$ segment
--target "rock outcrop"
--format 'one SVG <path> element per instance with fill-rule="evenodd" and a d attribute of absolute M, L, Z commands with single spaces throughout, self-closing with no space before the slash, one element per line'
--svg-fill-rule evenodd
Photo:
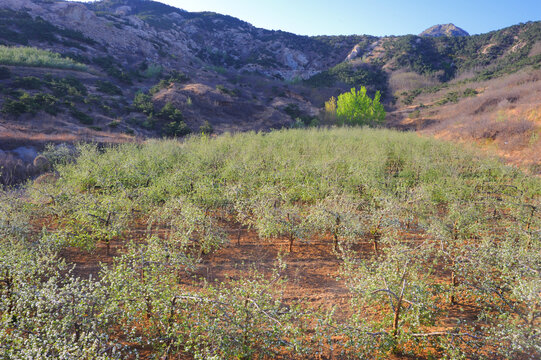
<path fill-rule="evenodd" d="M 435 25 L 422 32 L 419 36 L 437 37 L 446 36 L 469 36 L 469 33 L 451 23 L 449 24 L 443 24 Z"/>

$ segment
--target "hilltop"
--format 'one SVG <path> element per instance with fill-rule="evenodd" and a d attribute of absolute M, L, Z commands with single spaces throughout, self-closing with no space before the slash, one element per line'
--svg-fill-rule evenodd
<path fill-rule="evenodd" d="M 435 25 L 427 29 L 418 35 L 421 36 L 429 36 L 433 37 L 450 36 L 469 36 L 468 32 L 462 29 L 451 23 L 449 24 L 443 24 Z"/>

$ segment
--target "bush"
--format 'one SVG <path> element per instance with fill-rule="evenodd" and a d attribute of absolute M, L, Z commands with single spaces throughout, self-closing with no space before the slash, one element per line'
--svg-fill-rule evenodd
<path fill-rule="evenodd" d="M 51 78 L 48 80 L 46 85 L 52 90 L 54 95 L 58 97 L 73 96 L 80 98 L 87 95 L 88 92 L 84 84 L 79 80 L 73 77 L 67 77 L 62 79 L 56 78 Z"/>
<path fill-rule="evenodd" d="M 355 88 L 352 88 L 350 92 L 342 94 L 338 96 L 336 113 L 339 121 L 343 124 L 352 125 L 366 125 L 383 122 L 386 114 L 382 104 L 380 104 L 380 95 L 379 91 L 377 91 L 373 100 L 366 94 L 366 88 L 362 86 L 358 92 Z"/>
<path fill-rule="evenodd" d="M 58 107 L 59 100 L 51 94 L 39 93 L 34 96 L 30 101 L 31 111 L 32 113 L 36 113 L 37 111 L 42 110 L 51 115 L 56 115 L 60 110 Z"/>
<path fill-rule="evenodd" d="M 108 81 L 103 81 L 99 80 L 96 84 L 97 86 L 97 90 L 103 93 L 111 95 L 122 95 L 122 90 L 114 84 Z"/>
<path fill-rule="evenodd" d="M 51 144 L 47 144 L 44 151 L 40 154 L 45 157 L 46 157 L 53 167 L 57 165 L 61 165 L 70 163 L 76 160 L 77 152 L 75 146 L 62 143 L 57 145 Z"/>
<path fill-rule="evenodd" d="M 163 130 L 165 135 L 174 137 L 178 137 L 187 135 L 191 133 L 191 129 L 182 121 L 172 121 L 174 122 L 170 122 L 164 126 Z"/>
<path fill-rule="evenodd" d="M 161 65 L 157 64 L 151 64 L 146 66 L 142 74 L 145 78 L 152 78 L 157 77 L 162 73 L 163 69 L 163 67 Z"/>
<path fill-rule="evenodd" d="M 172 121 L 177 122 L 179 122 L 183 121 L 183 117 L 181 111 L 174 107 L 173 104 L 168 102 L 161 110 L 157 115 L 159 119 Z"/>
<path fill-rule="evenodd" d="M 18 100 L 6 100 L 3 105 L 2 112 L 6 114 L 16 116 L 16 117 L 26 113 L 36 114 L 38 111 L 42 110 L 51 115 L 56 115 L 60 110 L 58 106 L 59 100 L 51 94 L 39 93 L 33 96 L 27 93 L 23 93 Z"/>
<path fill-rule="evenodd" d="M 32 76 L 28 76 L 30 77 L 20 77 L 15 80 L 13 84 L 16 87 L 34 90 L 39 89 L 42 87 L 43 83 L 39 78 Z"/>
<path fill-rule="evenodd" d="M 478 91 L 474 89 L 470 88 L 468 88 L 464 90 L 463 95 L 465 97 L 475 97 L 478 93 Z"/>
<path fill-rule="evenodd" d="M 302 127 L 309 126 L 313 123 L 315 119 L 314 117 L 309 115 L 304 112 L 299 108 L 298 104 L 288 104 L 283 110 L 284 112 L 297 122 L 299 121 L 302 123 Z"/>
<path fill-rule="evenodd" d="M 215 131 L 214 130 L 212 126 L 209 122 L 208 120 L 205 120 L 203 124 L 200 126 L 199 131 L 200 133 L 205 134 L 211 134 Z"/>
<path fill-rule="evenodd" d="M 28 112 L 28 110 L 26 104 L 20 101 L 7 99 L 4 103 L 2 107 L 2 112 L 7 115 L 12 115 L 17 117 L 18 116 Z"/>
<path fill-rule="evenodd" d="M 71 115 L 85 125 L 92 125 L 93 123 L 93 118 L 80 110 L 74 109 L 71 111 Z"/>
<path fill-rule="evenodd" d="M 237 96 L 239 96 L 239 91 L 236 89 L 232 90 L 227 88 L 223 85 L 216 85 L 216 90 L 217 90 L 223 94 L 225 94 L 236 97 Z"/>
<path fill-rule="evenodd" d="M 108 75 L 126 83 L 131 84 L 132 82 L 128 74 L 121 69 L 119 65 L 117 65 L 112 57 L 108 56 L 109 57 L 98 57 L 93 59 L 94 63 L 102 68 Z"/>
<path fill-rule="evenodd" d="M 138 92 L 135 96 L 133 103 L 133 108 L 137 111 L 144 113 L 145 115 L 149 115 L 153 114 L 154 110 L 154 106 L 152 102 L 152 97 L 149 95 L 142 92 Z"/>

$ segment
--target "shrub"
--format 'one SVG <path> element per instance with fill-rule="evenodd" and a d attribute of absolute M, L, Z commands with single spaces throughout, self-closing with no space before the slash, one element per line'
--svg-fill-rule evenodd
<path fill-rule="evenodd" d="M 30 101 L 31 111 L 32 113 L 36 113 L 37 111 L 42 110 L 51 115 L 56 115 L 60 110 L 58 107 L 59 100 L 51 94 L 39 93 L 34 96 Z"/>
<path fill-rule="evenodd" d="M 223 85 L 216 85 L 216 90 L 217 90 L 222 93 L 225 94 L 232 96 L 236 96 L 235 97 L 239 95 L 239 91 L 236 89 L 232 90 L 227 88 Z"/>
<path fill-rule="evenodd" d="M 93 118 L 80 110 L 74 109 L 71 111 L 71 115 L 78 120 L 83 124 L 88 125 L 92 125 L 93 123 Z"/>
<path fill-rule="evenodd" d="M 52 78 L 48 81 L 46 85 L 52 90 L 54 95 L 58 97 L 73 96 L 78 97 L 87 96 L 88 92 L 84 84 L 79 80 L 73 77 L 67 77 L 62 79 L 56 78 Z"/>
<path fill-rule="evenodd" d="M 408 118 L 412 119 L 416 119 L 419 118 L 420 114 L 420 110 L 416 110 L 412 112 L 408 115 Z"/>
<path fill-rule="evenodd" d="M 477 95 L 478 93 L 478 91 L 474 89 L 470 88 L 468 88 L 464 90 L 463 95 L 465 97 L 473 97 Z"/>
<path fill-rule="evenodd" d="M 199 131 L 200 133 L 205 134 L 212 134 L 214 131 L 213 127 L 209 122 L 208 120 L 205 120 L 203 124 L 200 126 Z"/>
<path fill-rule="evenodd" d="M 111 122 L 106 125 L 111 128 L 116 128 L 120 125 L 120 121 L 119 120 L 115 120 Z"/>
<path fill-rule="evenodd" d="M 97 57 L 93 59 L 94 63 L 102 68 L 108 75 L 113 77 L 130 85 L 132 82 L 128 74 L 123 71 L 120 66 L 116 64 L 113 58 L 109 56 L 105 57 Z"/>
<path fill-rule="evenodd" d="M 8 99 L 4 103 L 2 107 L 2 111 L 4 114 L 16 116 L 16 117 L 25 113 L 29 111 L 28 110 L 26 104 L 20 101 Z"/>
<path fill-rule="evenodd" d="M 183 117 L 181 111 L 173 106 L 173 104 L 168 102 L 161 110 L 157 115 L 160 119 L 164 120 L 168 120 L 176 122 L 180 122 L 183 121 Z"/>
<path fill-rule="evenodd" d="M 152 102 L 152 97 L 149 95 L 142 92 L 138 92 L 135 96 L 133 103 L 133 108 L 137 111 L 141 112 L 147 115 L 149 115 L 153 114 L 154 110 L 154 106 Z"/>
<path fill-rule="evenodd" d="M 377 91 L 373 100 L 366 94 L 366 88 L 362 86 L 358 92 L 355 88 L 352 88 L 350 92 L 339 95 L 337 102 L 337 115 L 339 120 L 342 124 L 353 125 L 364 125 L 384 122 L 386 114 L 382 104 L 380 104 L 380 95 L 379 91 Z"/>
<path fill-rule="evenodd" d="M 164 126 L 163 131 L 165 135 L 175 137 L 183 136 L 187 135 L 191 133 L 191 129 L 182 121 L 172 121 L 174 122 L 170 122 Z"/>
<path fill-rule="evenodd" d="M 153 95 L 155 94 L 162 89 L 164 89 L 168 87 L 173 83 L 182 83 L 188 81 L 189 79 L 184 73 L 177 71 L 173 71 L 168 78 L 160 80 L 158 83 L 149 90 L 149 94 Z"/>
<path fill-rule="evenodd" d="M 15 80 L 13 85 L 20 88 L 27 89 L 32 89 L 34 90 L 39 89 L 42 87 L 43 83 L 39 78 L 32 76 L 28 76 L 30 77 L 20 77 Z"/>
<path fill-rule="evenodd" d="M 162 73 L 163 69 L 163 67 L 161 65 L 157 64 L 149 64 L 151 65 L 147 65 L 142 74 L 145 78 L 152 78 L 157 77 Z"/>
<path fill-rule="evenodd" d="M 97 90 L 103 93 L 111 95 L 122 95 L 122 90 L 114 84 L 108 81 L 103 81 L 99 80 L 96 84 L 97 86 Z"/>
<path fill-rule="evenodd" d="M 299 108 L 298 104 L 288 104 L 283 110 L 286 114 L 290 116 L 295 122 L 299 121 L 302 122 L 302 127 L 309 126 L 312 124 L 315 118 L 314 117 L 307 114 Z M 293 126 L 297 126 L 294 123 Z"/>
<path fill-rule="evenodd" d="M 47 158 L 53 167 L 60 164 L 67 164 L 75 161 L 77 154 L 76 148 L 72 145 L 62 143 L 57 145 L 51 144 L 47 144 L 44 151 L 40 154 Z"/>
<path fill-rule="evenodd" d="M 26 113 L 36 114 L 38 111 L 42 110 L 52 115 L 56 115 L 60 110 L 58 106 L 58 99 L 51 94 L 39 93 L 33 96 L 27 93 L 23 93 L 17 100 L 6 100 L 3 105 L 2 112 L 6 114 L 16 116 L 16 117 Z"/>

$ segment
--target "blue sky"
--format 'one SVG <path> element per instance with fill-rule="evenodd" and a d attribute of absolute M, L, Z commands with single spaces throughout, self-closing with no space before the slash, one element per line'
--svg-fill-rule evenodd
<path fill-rule="evenodd" d="M 262 28 L 287 31 L 302 35 L 328 35 L 349 34 L 392 35 L 417 34 L 434 24 L 453 23 L 472 34 L 484 33 L 523 22 L 541 20 L 541 0 L 412 0 L 252 0 L 161 0 L 161 2 L 190 11 L 211 11 L 236 17 Z"/>

